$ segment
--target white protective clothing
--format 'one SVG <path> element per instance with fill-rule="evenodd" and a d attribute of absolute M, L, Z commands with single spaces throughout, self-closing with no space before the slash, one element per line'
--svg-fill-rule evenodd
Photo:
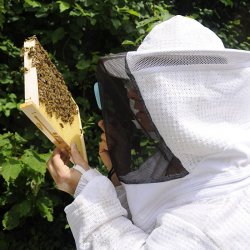
<path fill-rule="evenodd" d="M 162 137 L 175 156 L 180 159 L 189 174 L 182 178 L 160 183 L 134 184 L 123 184 L 132 221 L 127 218 L 126 201 L 124 194 L 119 190 L 118 198 L 111 181 L 94 170 L 90 170 L 83 174 L 77 189 L 75 201 L 65 209 L 69 223 L 76 241 L 77 249 L 153 249 L 157 250 L 162 249 L 249 249 L 250 243 L 250 81 L 250 53 L 245 51 L 225 49 L 220 39 L 211 31 L 193 19 L 177 16 L 156 26 L 145 39 L 137 51 L 127 53 L 127 65 L 136 82 L 153 121 Z"/>

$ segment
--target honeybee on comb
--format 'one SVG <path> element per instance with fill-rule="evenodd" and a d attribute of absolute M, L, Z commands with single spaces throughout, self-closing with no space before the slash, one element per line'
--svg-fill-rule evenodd
<path fill-rule="evenodd" d="M 61 74 L 50 59 L 48 54 L 44 48 L 42 47 L 37 38 L 34 36 L 25 40 L 22 52 L 24 59 L 24 65 L 25 71 L 23 71 L 24 75 L 25 95 L 25 102 L 20 107 L 21 109 L 31 120 L 56 146 L 69 150 L 71 144 L 76 143 L 81 154 L 87 162 L 87 157 L 83 135 L 81 121 L 78 107 L 69 91 Z"/>

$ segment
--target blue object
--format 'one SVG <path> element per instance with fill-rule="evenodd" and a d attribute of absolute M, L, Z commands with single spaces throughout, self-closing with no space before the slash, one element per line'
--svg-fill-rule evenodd
<path fill-rule="evenodd" d="M 97 81 L 94 85 L 94 91 L 97 104 L 99 109 L 102 110 L 101 102 L 100 98 L 99 85 Z"/>

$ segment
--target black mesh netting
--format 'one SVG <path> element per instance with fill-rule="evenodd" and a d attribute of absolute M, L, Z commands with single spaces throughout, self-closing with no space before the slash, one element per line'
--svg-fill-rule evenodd
<path fill-rule="evenodd" d="M 162 139 L 151 119 L 137 86 L 132 76 L 126 73 L 126 65 L 125 60 L 126 54 L 117 54 L 119 55 L 105 57 L 100 60 L 97 69 L 97 78 L 99 83 L 99 87 L 102 109 L 108 147 L 112 164 L 119 179 L 125 183 L 143 183 L 164 181 L 185 176 L 187 172 L 182 166 L 179 160 L 171 152 Z"/>

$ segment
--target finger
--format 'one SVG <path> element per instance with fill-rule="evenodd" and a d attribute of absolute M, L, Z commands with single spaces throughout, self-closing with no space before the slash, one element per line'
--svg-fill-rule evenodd
<path fill-rule="evenodd" d="M 110 142 L 107 144 L 107 141 L 106 133 L 102 133 L 101 136 L 101 141 L 104 142 L 109 146 L 107 147 L 111 149 L 112 148 L 114 144 L 114 140 L 109 136 L 108 140 L 109 138 L 108 142 Z"/>
<path fill-rule="evenodd" d="M 82 166 L 85 170 L 91 169 L 90 168 L 88 164 L 82 157 L 80 153 L 77 148 L 76 144 L 74 142 L 71 146 L 71 156 L 74 163 L 74 164 Z"/>
<path fill-rule="evenodd" d="M 114 140 L 110 137 L 108 139 L 110 140 L 108 142 L 110 143 L 107 144 L 107 141 L 106 135 L 107 134 L 103 133 L 101 135 L 101 141 L 106 143 L 106 144 L 109 145 L 108 148 L 112 148 L 114 144 Z"/>
<path fill-rule="evenodd" d="M 60 148 L 56 147 L 53 152 L 52 155 L 51 159 L 54 155 L 59 154 L 60 154 L 61 150 Z"/>
<path fill-rule="evenodd" d="M 103 130 L 101 131 L 105 132 L 104 121 L 102 120 L 101 119 L 98 123 L 98 126 Z"/>
<path fill-rule="evenodd" d="M 53 153 L 48 163 L 49 163 L 49 166 L 53 168 L 55 172 L 61 171 L 61 169 L 69 168 L 64 164 L 64 163 L 61 157 L 62 153 L 63 154 L 61 150 L 58 148 L 56 148 Z"/>
<path fill-rule="evenodd" d="M 100 157 L 103 163 L 106 167 L 109 171 L 112 167 L 112 165 L 109 153 L 107 152 L 109 151 L 101 151 L 103 152 L 99 152 Z"/>
<path fill-rule="evenodd" d="M 105 141 L 101 141 L 99 144 L 99 153 L 103 151 L 108 151 L 108 147 L 106 142 Z"/>
<path fill-rule="evenodd" d="M 101 141 L 107 142 L 106 141 L 106 135 L 107 134 L 103 133 L 101 135 Z"/>
<path fill-rule="evenodd" d="M 51 157 L 47 163 L 47 168 L 54 181 L 57 179 L 57 175 L 53 167 L 52 168 Z"/>
<path fill-rule="evenodd" d="M 61 152 L 59 148 L 56 148 L 53 153 L 50 159 L 47 164 L 48 170 L 49 170 L 51 174 L 54 179 L 58 176 L 64 175 L 69 169 L 67 165 L 65 165 L 61 157 Z"/>

